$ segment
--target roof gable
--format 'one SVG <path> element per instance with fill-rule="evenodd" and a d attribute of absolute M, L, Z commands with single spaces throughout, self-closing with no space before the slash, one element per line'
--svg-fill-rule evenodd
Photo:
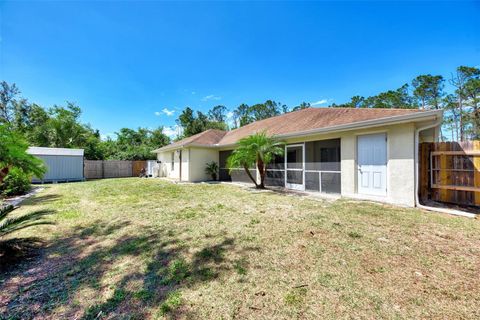
<path fill-rule="evenodd" d="M 172 143 L 164 147 L 158 149 L 153 152 L 164 150 L 167 149 L 177 148 L 189 145 L 204 146 L 212 146 L 218 144 L 221 139 L 226 133 L 226 131 L 215 129 L 208 129 L 208 130 Z"/>

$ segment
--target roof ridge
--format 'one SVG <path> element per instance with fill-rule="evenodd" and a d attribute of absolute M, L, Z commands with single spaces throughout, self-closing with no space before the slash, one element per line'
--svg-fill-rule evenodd
<path fill-rule="evenodd" d="M 335 109 L 342 110 L 340 109 L 349 110 L 401 110 L 420 111 L 429 111 L 427 110 L 423 110 L 416 108 L 384 108 L 364 107 L 322 107 L 320 108 L 314 108 L 317 109 Z M 308 109 L 310 108 L 305 108 Z"/>

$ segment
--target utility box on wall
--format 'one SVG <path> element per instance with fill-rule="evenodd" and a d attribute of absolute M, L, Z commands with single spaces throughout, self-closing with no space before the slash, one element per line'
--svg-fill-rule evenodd
<path fill-rule="evenodd" d="M 84 149 L 55 148 L 35 147 L 31 147 L 26 151 L 30 154 L 42 159 L 47 167 L 47 171 L 42 180 L 36 177 L 32 178 L 32 183 L 55 182 L 84 181 Z"/>

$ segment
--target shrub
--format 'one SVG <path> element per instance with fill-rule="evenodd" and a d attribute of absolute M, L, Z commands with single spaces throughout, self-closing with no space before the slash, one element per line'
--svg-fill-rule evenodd
<path fill-rule="evenodd" d="M 205 172 L 211 176 L 213 181 L 217 180 L 217 173 L 219 169 L 219 168 L 218 164 L 214 161 L 213 161 L 206 164 Z"/>
<path fill-rule="evenodd" d="M 42 160 L 34 156 L 27 153 L 28 144 L 23 139 L 23 138 L 14 132 L 8 127 L 4 125 L 0 125 L 0 185 L 6 177 L 12 168 L 17 168 L 23 170 L 23 172 L 34 175 L 41 179 L 46 172 L 47 168 Z"/>
<path fill-rule="evenodd" d="M 30 190 L 31 186 L 30 181 L 30 176 L 28 175 L 20 169 L 16 168 L 12 168 L 9 172 L 0 186 L 0 191 L 3 195 L 8 196 L 18 195 L 23 194 Z"/>

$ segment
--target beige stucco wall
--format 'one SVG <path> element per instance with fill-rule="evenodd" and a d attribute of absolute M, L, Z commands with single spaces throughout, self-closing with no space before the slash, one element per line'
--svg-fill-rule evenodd
<path fill-rule="evenodd" d="M 431 128 L 420 132 L 419 135 L 419 141 L 420 143 L 425 142 L 436 142 L 438 139 L 439 135 L 439 131 L 435 128 Z"/>
<path fill-rule="evenodd" d="M 414 197 L 415 173 L 414 158 L 414 141 L 415 127 L 413 123 L 405 123 L 396 125 L 366 129 L 347 131 L 332 134 L 314 135 L 304 138 L 287 139 L 286 143 L 294 143 L 326 139 L 341 138 L 341 196 L 382 201 L 407 206 L 415 206 Z M 387 133 L 387 197 L 382 197 L 366 195 L 361 195 L 357 193 L 357 139 L 359 135 L 373 134 L 376 133 Z"/>
<path fill-rule="evenodd" d="M 171 165 L 170 158 L 170 152 L 159 152 L 161 153 L 157 153 L 157 160 L 161 163 L 157 164 L 158 172 L 158 176 L 161 177 L 169 177 L 170 175 L 170 163 Z"/>
<path fill-rule="evenodd" d="M 388 133 L 388 138 L 387 150 L 388 154 L 387 177 L 387 196 L 392 203 L 410 206 L 415 206 L 415 163 L 414 159 L 415 155 L 415 127 L 412 123 L 404 125 L 391 127 L 391 129 Z"/>
<path fill-rule="evenodd" d="M 414 148 L 414 139 L 415 129 L 414 124 L 410 123 L 380 128 L 373 130 L 362 130 L 356 131 L 351 134 L 342 135 L 342 195 L 384 201 L 391 203 L 408 206 L 415 206 L 415 181 Z M 375 197 L 357 194 L 357 176 L 358 172 L 357 167 L 357 139 L 359 135 L 378 133 L 385 132 L 387 136 L 387 175 L 386 179 L 387 187 L 387 193 L 386 197 Z"/>
<path fill-rule="evenodd" d="M 157 154 L 157 159 L 161 161 L 161 164 L 159 164 L 159 169 L 160 171 L 159 176 L 178 180 L 180 176 L 180 154 L 177 150 L 162 152 Z M 190 157 L 188 148 L 182 148 L 182 165 L 181 169 L 182 177 L 181 181 L 189 181 L 189 159 Z M 174 160 L 173 171 L 172 168 L 172 161 L 171 156 L 173 152 L 174 156 Z"/>
<path fill-rule="evenodd" d="M 218 150 L 214 149 L 204 148 L 190 148 L 190 157 L 189 170 L 190 174 L 189 181 L 195 182 L 211 180 L 211 176 L 205 173 L 205 168 L 207 163 L 213 161 L 219 164 L 219 154 Z"/>
<path fill-rule="evenodd" d="M 348 135 L 340 136 L 341 140 L 341 195 L 351 195 L 356 193 L 357 170 L 356 163 L 356 136 L 352 134 Z"/>
<path fill-rule="evenodd" d="M 191 181 L 190 178 L 190 170 L 189 166 L 190 160 L 190 149 L 188 148 L 184 148 L 186 149 L 182 149 L 182 179 L 180 180 L 185 181 Z"/>

